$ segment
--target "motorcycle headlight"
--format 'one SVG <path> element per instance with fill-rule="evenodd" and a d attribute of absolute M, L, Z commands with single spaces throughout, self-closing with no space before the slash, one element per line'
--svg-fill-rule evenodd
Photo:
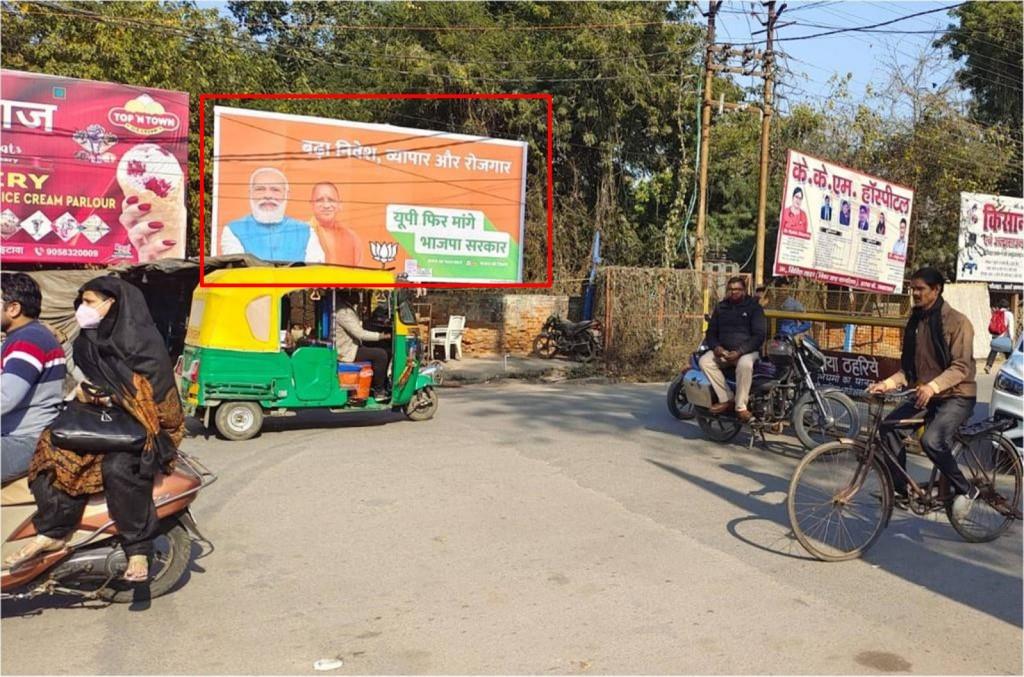
<path fill-rule="evenodd" d="M 1008 374 L 1001 373 L 996 376 L 994 387 L 995 389 L 1012 395 L 1021 396 L 1024 391 L 1024 382 Z"/>

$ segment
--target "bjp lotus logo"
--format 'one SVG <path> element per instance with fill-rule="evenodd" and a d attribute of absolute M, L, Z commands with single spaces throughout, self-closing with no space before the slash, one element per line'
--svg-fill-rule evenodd
<path fill-rule="evenodd" d="M 397 242 L 375 242 L 371 241 L 370 244 L 371 257 L 382 265 L 382 268 L 386 268 L 387 264 L 393 261 L 397 258 L 398 246 Z"/>

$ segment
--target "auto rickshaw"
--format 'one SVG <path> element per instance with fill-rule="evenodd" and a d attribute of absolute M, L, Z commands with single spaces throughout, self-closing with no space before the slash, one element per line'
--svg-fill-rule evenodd
<path fill-rule="evenodd" d="M 427 420 L 435 414 L 438 404 L 433 374 L 437 366 L 421 368 L 422 350 L 407 289 L 378 289 L 386 313 L 377 316 L 390 319 L 391 344 L 390 402 L 379 402 L 371 397 L 359 397 L 360 385 L 344 383 L 340 374 L 348 364 L 339 365 L 333 334 L 333 315 L 337 293 L 334 288 L 308 287 L 310 279 L 325 285 L 391 285 L 396 281 L 389 271 L 320 265 L 288 268 L 257 267 L 216 270 L 205 277 L 209 283 L 248 284 L 252 287 L 198 287 L 194 292 L 183 353 L 175 367 L 185 414 L 199 417 L 209 430 L 211 419 L 218 433 L 228 440 L 246 440 L 258 434 L 265 416 L 292 416 L 299 409 L 326 408 L 333 412 L 402 411 L 413 421 Z M 314 331 L 297 345 L 287 340 L 288 328 L 303 314 Z M 356 366 L 368 371 L 370 364 Z"/>

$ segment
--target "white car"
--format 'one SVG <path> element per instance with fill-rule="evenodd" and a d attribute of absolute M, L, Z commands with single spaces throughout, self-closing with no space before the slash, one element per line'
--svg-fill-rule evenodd
<path fill-rule="evenodd" d="M 1004 364 L 996 375 L 990 407 L 990 413 L 993 417 L 1014 419 L 1016 423 L 1015 427 L 1004 433 L 1020 450 L 1024 445 L 1024 390 L 1024 335 L 1018 339 L 1011 356 Z"/>

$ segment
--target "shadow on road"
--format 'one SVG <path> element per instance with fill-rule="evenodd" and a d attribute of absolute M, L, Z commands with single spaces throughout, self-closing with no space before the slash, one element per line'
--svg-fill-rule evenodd
<path fill-rule="evenodd" d="M 1022 627 L 1022 594 L 1024 590 L 1020 576 L 1021 556 L 1019 548 L 998 548 L 1000 542 L 968 546 L 971 554 L 970 560 L 943 553 L 942 548 L 961 546 L 950 526 L 944 522 L 935 522 L 902 513 L 896 515 L 877 543 L 862 558 L 866 562 L 933 592 L 1019 627 Z M 756 480 L 762 484 L 762 489 L 747 493 L 698 477 L 666 463 L 648 459 L 649 463 L 737 506 L 752 516 L 731 521 L 726 527 L 730 535 L 751 546 L 781 556 L 809 559 L 797 543 L 788 536 L 791 531 L 784 500 L 788 487 L 787 480 L 731 464 L 721 464 L 721 469 Z M 761 499 L 769 494 L 781 494 L 783 500 L 773 504 Z M 996 570 L 995 565 L 1019 573 L 1014 575 Z M 1015 526 L 1005 538 L 1016 539 Z M 843 566 L 843 563 L 824 563 L 820 566 Z"/>

